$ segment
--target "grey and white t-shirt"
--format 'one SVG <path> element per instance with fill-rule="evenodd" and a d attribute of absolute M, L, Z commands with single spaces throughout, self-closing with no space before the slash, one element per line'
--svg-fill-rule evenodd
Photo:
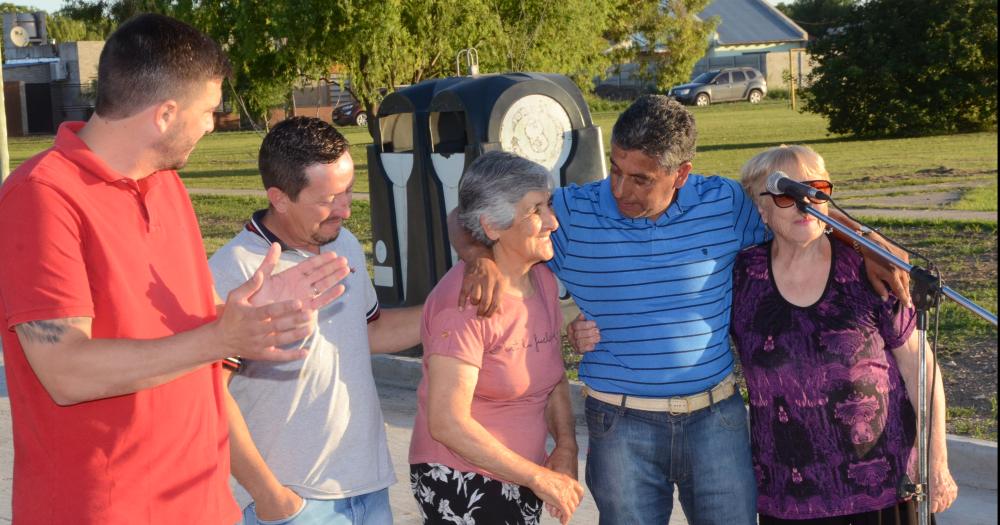
<path fill-rule="evenodd" d="M 318 312 L 318 330 L 302 342 L 310 350 L 305 360 L 281 363 L 246 360 L 244 369 L 232 378 L 230 391 L 240 407 L 254 442 L 277 479 L 303 497 L 318 499 L 337 499 L 365 494 L 386 488 L 396 481 L 388 449 L 383 419 L 371 367 L 367 322 L 378 315 L 378 304 L 374 288 L 367 273 L 363 251 L 355 236 L 343 228 L 337 239 L 321 247 L 321 252 L 333 251 L 347 258 L 354 271 L 341 282 L 347 289 L 342 296 Z M 270 243 L 261 233 L 244 229 L 211 257 L 209 263 L 219 295 L 223 298 L 251 276 L 265 256 Z M 302 261 L 312 254 L 292 249 L 284 249 L 275 273 Z M 236 483 L 235 497 L 243 508 L 253 499 Z"/>

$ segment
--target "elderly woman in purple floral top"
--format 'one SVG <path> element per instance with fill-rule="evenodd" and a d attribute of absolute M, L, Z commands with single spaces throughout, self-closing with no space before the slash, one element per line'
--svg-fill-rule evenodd
<path fill-rule="evenodd" d="M 804 523 L 830 525 L 915 523 L 915 505 L 897 498 L 897 483 L 915 464 L 915 414 L 910 399 L 916 399 L 917 366 L 914 312 L 890 296 L 887 301 L 877 296 L 864 276 L 862 257 L 842 242 L 831 242 L 821 222 L 797 210 L 791 197 L 764 192 L 764 180 L 776 170 L 830 194 L 832 186 L 822 158 L 807 146 L 780 146 L 757 155 L 742 168 L 742 182 L 774 236 L 772 242 L 743 251 L 737 259 L 734 277 L 732 333 L 741 360 L 749 391 L 753 456 L 758 485 L 758 507 L 761 525 Z M 930 469 L 932 513 L 946 510 L 958 493 L 947 465 L 944 424 L 945 399 L 939 370 L 933 393 Z M 813 204 L 824 214 L 826 204 Z"/>

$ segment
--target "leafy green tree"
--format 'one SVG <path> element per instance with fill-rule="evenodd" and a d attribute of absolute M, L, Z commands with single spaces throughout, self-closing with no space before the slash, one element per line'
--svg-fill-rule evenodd
<path fill-rule="evenodd" d="M 805 109 L 828 117 L 830 132 L 853 133 L 862 136 L 906 136 L 997 129 L 997 0 L 871 0 L 853 7 L 841 29 L 810 44 L 810 52 L 818 64 L 810 75 L 812 86 L 805 96 Z"/>
<path fill-rule="evenodd" d="M 811 39 L 819 38 L 828 34 L 831 30 L 835 30 L 843 26 L 853 6 L 857 4 L 859 0 L 794 0 L 788 3 L 780 3 L 775 7 L 808 32 Z"/>
<path fill-rule="evenodd" d="M 540 71 L 561 73 L 571 77 L 584 89 L 588 89 L 592 78 L 605 72 L 611 61 L 603 52 L 610 46 L 604 35 L 615 13 L 616 2 L 605 0 L 493 0 L 487 3 L 492 14 L 490 41 L 480 50 L 484 65 L 491 71 Z"/>
<path fill-rule="evenodd" d="M 107 33 L 131 15 L 144 11 L 162 12 L 189 21 L 221 42 L 228 52 L 235 74 L 234 85 L 251 114 L 261 119 L 269 108 L 287 101 L 294 84 L 328 77 L 333 70 L 345 74 L 348 89 L 373 114 L 386 91 L 428 78 L 453 75 L 456 53 L 463 48 L 478 48 L 481 70 L 485 73 L 512 71 L 541 71 L 567 74 L 588 90 L 592 77 L 605 73 L 613 54 L 607 52 L 609 35 L 630 36 L 635 30 L 645 30 L 664 52 L 643 58 L 664 82 L 689 74 L 694 62 L 703 54 L 712 25 L 700 22 L 689 14 L 701 9 L 709 0 L 666 0 L 664 9 L 648 8 L 658 2 L 635 0 L 404 0 L 229 0 L 221 3 L 192 0 L 74 0 L 62 12 L 70 18 L 86 22 L 89 28 Z M 641 11 L 645 25 L 627 21 Z"/>
<path fill-rule="evenodd" d="M 638 77 L 660 90 L 667 90 L 670 86 L 688 81 L 696 63 L 707 51 L 710 37 L 719 23 L 716 17 L 702 21 L 696 15 L 706 7 L 711 0 L 665 0 L 661 2 L 652 2 L 641 0 L 618 0 L 612 20 L 605 34 L 610 41 L 620 43 L 613 47 L 609 57 L 614 64 L 637 63 L 639 67 Z"/>
<path fill-rule="evenodd" d="M 586 88 L 593 76 L 602 73 L 610 62 L 602 52 L 609 46 L 603 36 L 614 13 L 612 0 L 470 0 L 462 2 L 447 0 L 354 0 L 349 11 L 349 26 L 353 33 L 336 44 L 330 55 L 337 57 L 349 79 L 351 92 L 372 112 L 376 110 L 384 89 L 416 82 L 426 78 L 455 75 L 455 56 L 459 50 L 475 46 L 479 52 L 481 72 L 496 73 L 511 71 L 540 71 L 562 73 L 575 79 Z"/>
<path fill-rule="evenodd" d="M 68 42 L 88 40 L 104 40 L 105 36 L 102 32 L 93 29 L 85 22 L 57 14 L 47 16 L 47 30 L 50 38 L 58 42 Z"/>
<path fill-rule="evenodd" d="M 262 0 L 241 0 L 232 2 L 204 3 L 181 16 L 204 30 L 220 42 L 226 50 L 234 70 L 233 86 L 253 118 L 266 121 L 267 109 L 289 101 L 293 87 L 303 79 L 316 79 L 326 77 L 337 58 L 330 54 L 331 44 L 347 31 L 347 14 L 341 5 L 322 0 L 301 0 L 285 2 Z"/>

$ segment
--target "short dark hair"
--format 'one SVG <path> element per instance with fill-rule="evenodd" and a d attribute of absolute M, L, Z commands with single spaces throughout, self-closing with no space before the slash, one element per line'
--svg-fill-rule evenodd
<path fill-rule="evenodd" d="M 108 39 L 101 53 L 98 69 L 97 94 L 95 112 L 103 118 L 118 119 L 131 116 L 155 103 L 172 98 L 181 98 L 194 84 L 230 76 L 231 69 L 227 58 L 219 45 L 205 34 L 178 20 L 158 14 L 143 14 L 132 18 L 119 27 Z"/>
<path fill-rule="evenodd" d="M 674 99 L 661 95 L 645 95 L 640 97 L 621 114 L 613 127 L 611 143 L 625 150 L 638 150 L 650 157 L 656 159 L 660 167 L 669 170 L 676 169 L 685 162 L 690 162 L 695 157 L 697 133 L 694 119 L 690 112 Z"/>
<path fill-rule="evenodd" d="M 328 164 L 336 161 L 349 149 L 349 142 L 334 126 L 317 118 L 299 116 L 290 118 L 275 125 L 265 137 L 261 146 L 258 159 L 258 166 L 265 189 L 275 187 L 281 190 L 294 201 L 308 182 L 305 175 L 305 169 L 315 164 Z"/>

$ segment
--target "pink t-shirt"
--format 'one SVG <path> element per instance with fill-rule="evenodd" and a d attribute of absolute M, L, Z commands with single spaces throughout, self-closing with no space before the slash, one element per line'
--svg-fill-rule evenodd
<path fill-rule="evenodd" d="M 464 472 L 474 472 L 498 479 L 496 475 L 476 467 L 431 437 L 427 417 L 427 361 L 432 354 L 455 358 L 480 368 L 479 377 L 472 401 L 471 416 L 510 450 L 535 463 L 542 464 L 546 457 L 545 444 L 547 433 L 544 411 L 549 395 L 565 374 L 560 348 L 561 311 L 559 306 L 556 279 L 544 264 L 535 265 L 531 272 L 536 292 L 526 299 L 506 294 L 502 299 L 500 311 L 489 318 L 478 318 L 474 306 L 460 311 L 456 306 L 465 264 L 460 262 L 444 276 L 429 296 L 423 310 L 422 337 L 424 356 L 424 377 L 418 388 L 418 407 L 411 443 L 409 460 L 411 464 L 439 463 Z"/>

